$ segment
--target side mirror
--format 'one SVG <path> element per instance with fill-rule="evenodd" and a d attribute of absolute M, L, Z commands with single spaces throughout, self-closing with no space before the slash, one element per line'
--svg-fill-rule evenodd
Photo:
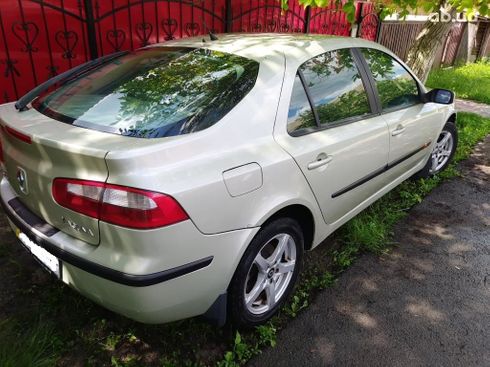
<path fill-rule="evenodd" d="M 452 104 L 454 100 L 454 94 L 452 91 L 444 89 L 432 89 L 432 90 L 427 93 L 426 92 L 425 98 L 426 102 L 430 102 L 442 104 Z"/>

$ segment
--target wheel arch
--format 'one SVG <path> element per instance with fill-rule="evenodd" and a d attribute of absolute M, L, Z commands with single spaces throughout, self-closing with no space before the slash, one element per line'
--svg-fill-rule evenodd
<path fill-rule="evenodd" d="M 309 250 L 312 248 L 314 239 L 315 231 L 315 224 L 314 217 L 312 212 L 307 206 L 300 204 L 289 204 L 289 205 L 279 208 L 271 215 L 262 222 L 261 226 L 265 225 L 276 219 L 283 217 L 288 217 L 293 219 L 297 221 L 302 229 L 304 237 L 304 249 Z"/>
<path fill-rule="evenodd" d="M 458 113 L 454 112 L 448 117 L 447 122 L 453 122 L 455 125 L 457 121 L 457 114 Z"/>

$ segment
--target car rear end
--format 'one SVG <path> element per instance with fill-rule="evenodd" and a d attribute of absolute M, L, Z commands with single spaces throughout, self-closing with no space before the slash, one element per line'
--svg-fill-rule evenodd
<path fill-rule="evenodd" d="M 160 176 L 152 174 L 151 167 L 164 165 L 167 171 L 187 172 L 179 160 L 162 161 L 159 157 L 174 156 L 189 142 L 200 140 L 188 133 L 209 127 L 216 116 L 208 115 L 200 107 L 190 116 L 181 111 L 159 114 L 158 120 L 172 123 L 146 125 L 143 117 L 135 123 L 120 111 L 109 111 L 116 101 L 133 115 L 146 116 L 156 110 L 153 104 L 141 109 L 137 102 L 150 97 L 139 94 L 121 102 L 122 86 L 104 81 L 104 73 L 94 82 L 93 73 L 63 87 L 45 93 L 33 103 L 34 107 L 19 113 L 11 103 L 0 107 L 2 166 L 4 173 L 0 187 L 1 203 L 18 238 L 39 262 L 63 281 L 105 307 L 142 322 L 160 323 L 207 313 L 220 317 L 224 315 L 226 289 L 242 252 L 258 229 L 248 228 L 208 234 L 197 226 L 193 217 L 176 198 L 183 195 L 183 190 L 177 190 L 175 185 L 161 185 Z M 169 98 L 174 95 L 168 91 L 157 97 L 156 105 L 172 106 L 187 101 L 182 95 L 174 101 Z M 243 67 L 234 65 L 232 73 L 245 97 L 255 82 L 255 75 L 248 90 L 244 88 Z M 201 84 L 218 85 L 215 79 L 227 76 L 227 68 L 208 74 L 208 79 L 201 78 Z M 134 177 L 135 173 L 142 178 L 137 185 L 120 184 L 126 174 Z M 141 87 L 142 75 L 134 75 L 122 87 Z M 130 71 L 117 69 L 117 60 L 108 66 L 117 77 Z M 213 114 L 222 108 L 224 116 L 239 100 L 230 106 L 214 105 Z M 154 70 L 146 67 L 144 77 L 151 84 Z M 157 55 L 152 54 L 139 63 L 154 62 Z M 109 115 L 118 117 L 114 124 L 107 123 Z M 213 105 L 216 101 L 203 99 L 205 103 Z M 220 190 L 226 190 L 220 181 Z M 186 190 L 193 188 L 185 183 Z M 169 65 L 165 60 L 159 65 Z M 110 167 L 117 167 L 112 173 Z"/>

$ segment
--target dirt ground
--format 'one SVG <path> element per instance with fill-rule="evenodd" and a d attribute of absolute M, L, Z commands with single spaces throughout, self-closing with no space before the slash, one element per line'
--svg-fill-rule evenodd
<path fill-rule="evenodd" d="M 398 224 L 395 231 L 396 248 L 385 256 L 364 255 L 339 278 L 335 286 L 320 292 L 309 309 L 290 322 L 279 334 L 276 348 L 266 350 L 251 362 L 250 366 L 324 366 L 328 365 L 395 366 L 490 366 L 490 136 L 478 145 L 470 158 L 462 163 L 463 176 L 446 182 L 437 188 L 418 205 L 411 210 L 409 215 Z"/>

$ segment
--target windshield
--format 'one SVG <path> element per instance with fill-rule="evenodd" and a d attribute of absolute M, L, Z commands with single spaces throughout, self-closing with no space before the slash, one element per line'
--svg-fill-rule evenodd
<path fill-rule="evenodd" d="M 203 49 L 168 47 L 155 47 L 141 50 L 122 56 L 63 83 L 58 89 L 40 96 L 33 104 L 38 111 L 57 120 L 86 128 L 129 136 L 148 138 L 154 138 L 179 135 L 202 130 L 214 124 L 230 111 L 252 88 L 256 82 L 259 66 L 258 62 L 236 55 Z"/>

